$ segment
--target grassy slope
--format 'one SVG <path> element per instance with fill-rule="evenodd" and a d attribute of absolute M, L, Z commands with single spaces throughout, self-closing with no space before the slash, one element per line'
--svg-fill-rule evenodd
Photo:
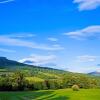
<path fill-rule="evenodd" d="M 36 79 L 37 77 L 38 81 L 40 78 L 40 80 L 47 79 L 57 79 L 62 77 L 63 75 L 61 74 L 66 73 L 67 75 L 67 71 L 65 72 L 66 71 L 61 71 L 59 70 L 46 68 L 38 67 L 33 67 L 23 66 L 25 67 L 20 66 L 18 67 L 17 65 L 15 69 L 15 67 L 13 68 L 3 68 L 1 69 L 0 67 L 0 75 L 5 74 L 7 75 L 8 73 L 9 75 L 15 72 L 16 71 L 20 71 L 24 73 L 28 80 L 28 76 L 30 79 L 31 76 L 35 78 Z"/>
<path fill-rule="evenodd" d="M 6 92 L 0 92 L 0 100 L 100 100 L 100 89 L 85 89 L 78 91 L 73 91 L 70 89 L 63 89 L 61 90 L 54 90 L 44 91 L 28 92 L 8 92 L 10 93 Z"/>

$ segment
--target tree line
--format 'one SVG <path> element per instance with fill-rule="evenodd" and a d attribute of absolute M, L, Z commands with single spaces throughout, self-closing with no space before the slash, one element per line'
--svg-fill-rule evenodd
<path fill-rule="evenodd" d="M 20 91 L 27 90 L 25 91 L 30 90 L 40 90 L 55 89 L 59 89 L 70 88 L 74 85 L 78 85 L 81 88 L 87 89 L 92 88 L 100 88 L 100 80 L 99 78 L 91 77 L 83 75 L 77 75 L 73 74 L 69 75 L 64 75 L 60 78 L 56 79 L 45 79 L 41 81 L 37 80 L 39 81 L 33 81 L 35 80 L 31 81 L 27 80 L 25 75 L 21 72 L 19 71 L 17 71 L 13 73 L 8 75 L 4 74 L 3 73 L 0 77 L 0 91 Z"/>

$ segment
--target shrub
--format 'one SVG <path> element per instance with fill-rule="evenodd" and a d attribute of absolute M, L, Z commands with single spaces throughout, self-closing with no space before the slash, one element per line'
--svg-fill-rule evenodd
<path fill-rule="evenodd" d="M 73 85 L 72 87 L 73 91 L 79 91 L 79 86 L 77 85 Z"/>

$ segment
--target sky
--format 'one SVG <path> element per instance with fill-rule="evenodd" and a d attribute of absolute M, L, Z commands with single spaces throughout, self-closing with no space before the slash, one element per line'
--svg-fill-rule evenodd
<path fill-rule="evenodd" d="M 100 0 L 0 0 L 0 56 L 7 57 L 8 59 L 15 60 L 21 62 L 29 62 L 34 65 L 49 66 L 49 67 L 61 69 L 70 71 L 75 72 L 85 72 L 85 73 L 93 71 L 100 71 Z"/>

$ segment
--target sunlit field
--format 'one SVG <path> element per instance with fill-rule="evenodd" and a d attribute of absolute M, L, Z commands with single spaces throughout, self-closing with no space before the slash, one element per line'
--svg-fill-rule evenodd
<path fill-rule="evenodd" d="M 25 92 L 0 92 L 0 100 L 100 100 L 100 89 L 82 89 L 79 91 L 74 91 L 71 89 L 63 89 L 59 90 L 48 90 L 50 91 L 45 90 L 41 91 Z"/>

